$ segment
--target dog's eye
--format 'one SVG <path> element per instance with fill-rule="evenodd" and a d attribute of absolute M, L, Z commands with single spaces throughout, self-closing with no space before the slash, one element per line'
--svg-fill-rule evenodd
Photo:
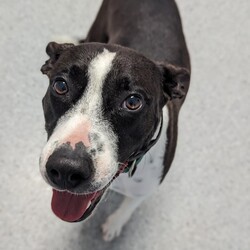
<path fill-rule="evenodd" d="M 55 82 L 54 80 L 53 87 L 54 91 L 58 94 L 61 95 L 66 94 L 68 92 L 68 88 L 67 83 L 63 80 L 56 80 Z"/>
<path fill-rule="evenodd" d="M 142 106 L 143 103 L 141 97 L 136 95 L 132 95 L 128 97 L 123 103 L 123 108 L 124 108 L 130 111 L 134 111 L 139 110 Z"/>

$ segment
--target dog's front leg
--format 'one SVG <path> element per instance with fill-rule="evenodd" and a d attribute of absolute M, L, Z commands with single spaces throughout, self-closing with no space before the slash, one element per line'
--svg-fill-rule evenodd
<path fill-rule="evenodd" d="M 123 227 L 127 222 L 130 218 L 132 214 L 135 210 L 140 204 L 143 200 L 142 198 L 131 198 L 127 196 L 125 196 L 124 200 L 116 211 L 108 217 L 106 221 L 102 226 L 103 235 L 103 239 L 106 241 L 110 241 L 114 239 L 115 237 L 119 236 Z"/>

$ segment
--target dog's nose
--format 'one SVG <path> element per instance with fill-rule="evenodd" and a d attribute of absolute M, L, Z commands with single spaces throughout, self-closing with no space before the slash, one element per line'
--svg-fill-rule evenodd
<path fill-rule="evenodd" d="M 68 157 L 57 152 L 56 154 L 52 154 L 49 158 L 46 165 L 46 169 L 47 175 L 51 182 L 57 187 L 61 189 L 67 189 L 71 190 L 75 188 L 88 182 L 91 178 L 93 173 L 93 169 L 92 162 L 89 156 L 85 155 L 81 157 L 77 156 L 73 158 L 68 156 Z"/>
<path fill-rule="evenodd" d="M 47 164 L 47 174 L 49 178 L 53 183 L 54 184 L 60 188 L 64 189 L 65 188 L 71 189 L 76 187 L 85 182 L 89 179 L 91 175 L 91 171 L 89 163 L 86 161 L 80 161 L 65 159 L 60 159 L 60 161 L 56 162 Z"/>

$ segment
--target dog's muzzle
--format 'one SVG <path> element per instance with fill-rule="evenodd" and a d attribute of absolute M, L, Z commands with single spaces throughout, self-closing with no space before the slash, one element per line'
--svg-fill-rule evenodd
<path fill-rule="evenodd" d="M 61 219 L 68 222 L 75 222 L 80 221 L 88 217 L 92 212 L 101 199 L 103 194 L 114 179 L 126 168 L 127 164 L 121 164 L 117 168 L 118 170 L 115 175 L 106 186 L 100 189 L 96 186 L 92 186 L 95 173 L 94 165 L 91 157 L 85 149 L 86 149 L 82 142 L 76 144 L 74 149 L 67 143 L 56 149 L 49 157 L 46 164 L 46 176 L 47 180 L 53 188 L 53 193 L 51 205 L 53 212 Z M 89 190 L 89 192 L 83 193 L 82 190 Z M 96 190 L 92 192 L 91 190 Z"/>

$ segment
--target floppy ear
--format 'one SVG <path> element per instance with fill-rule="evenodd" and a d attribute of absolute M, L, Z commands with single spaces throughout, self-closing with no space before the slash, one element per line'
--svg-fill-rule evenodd
<path fill-rule="evenodd" d="M 181 99 L 185 96 L 188 90 L 190 78 L 190 73 L 188 69 L 180 67 L 165 63 L 158 63 L 158 68 L 159 66 L 162 73 L 163 78 L 162 83 L 163 87 L 164 95 L 167 100 L 171 100 L 177 98 Z"/>
<path fill-rule="evenodd" d="M 74 47 L 74 44 L 69 43 L 59 44 L 55 42 L 49 42 L 46 48 L 46 52 L 50 58 L 49 58 L 41 68 L 41 72 L 49 76 L 49 73 L 50 71 L 53 67 L 55 63 L 58 59 L 63 51 L 64 51 L 69 48 Z"/>

